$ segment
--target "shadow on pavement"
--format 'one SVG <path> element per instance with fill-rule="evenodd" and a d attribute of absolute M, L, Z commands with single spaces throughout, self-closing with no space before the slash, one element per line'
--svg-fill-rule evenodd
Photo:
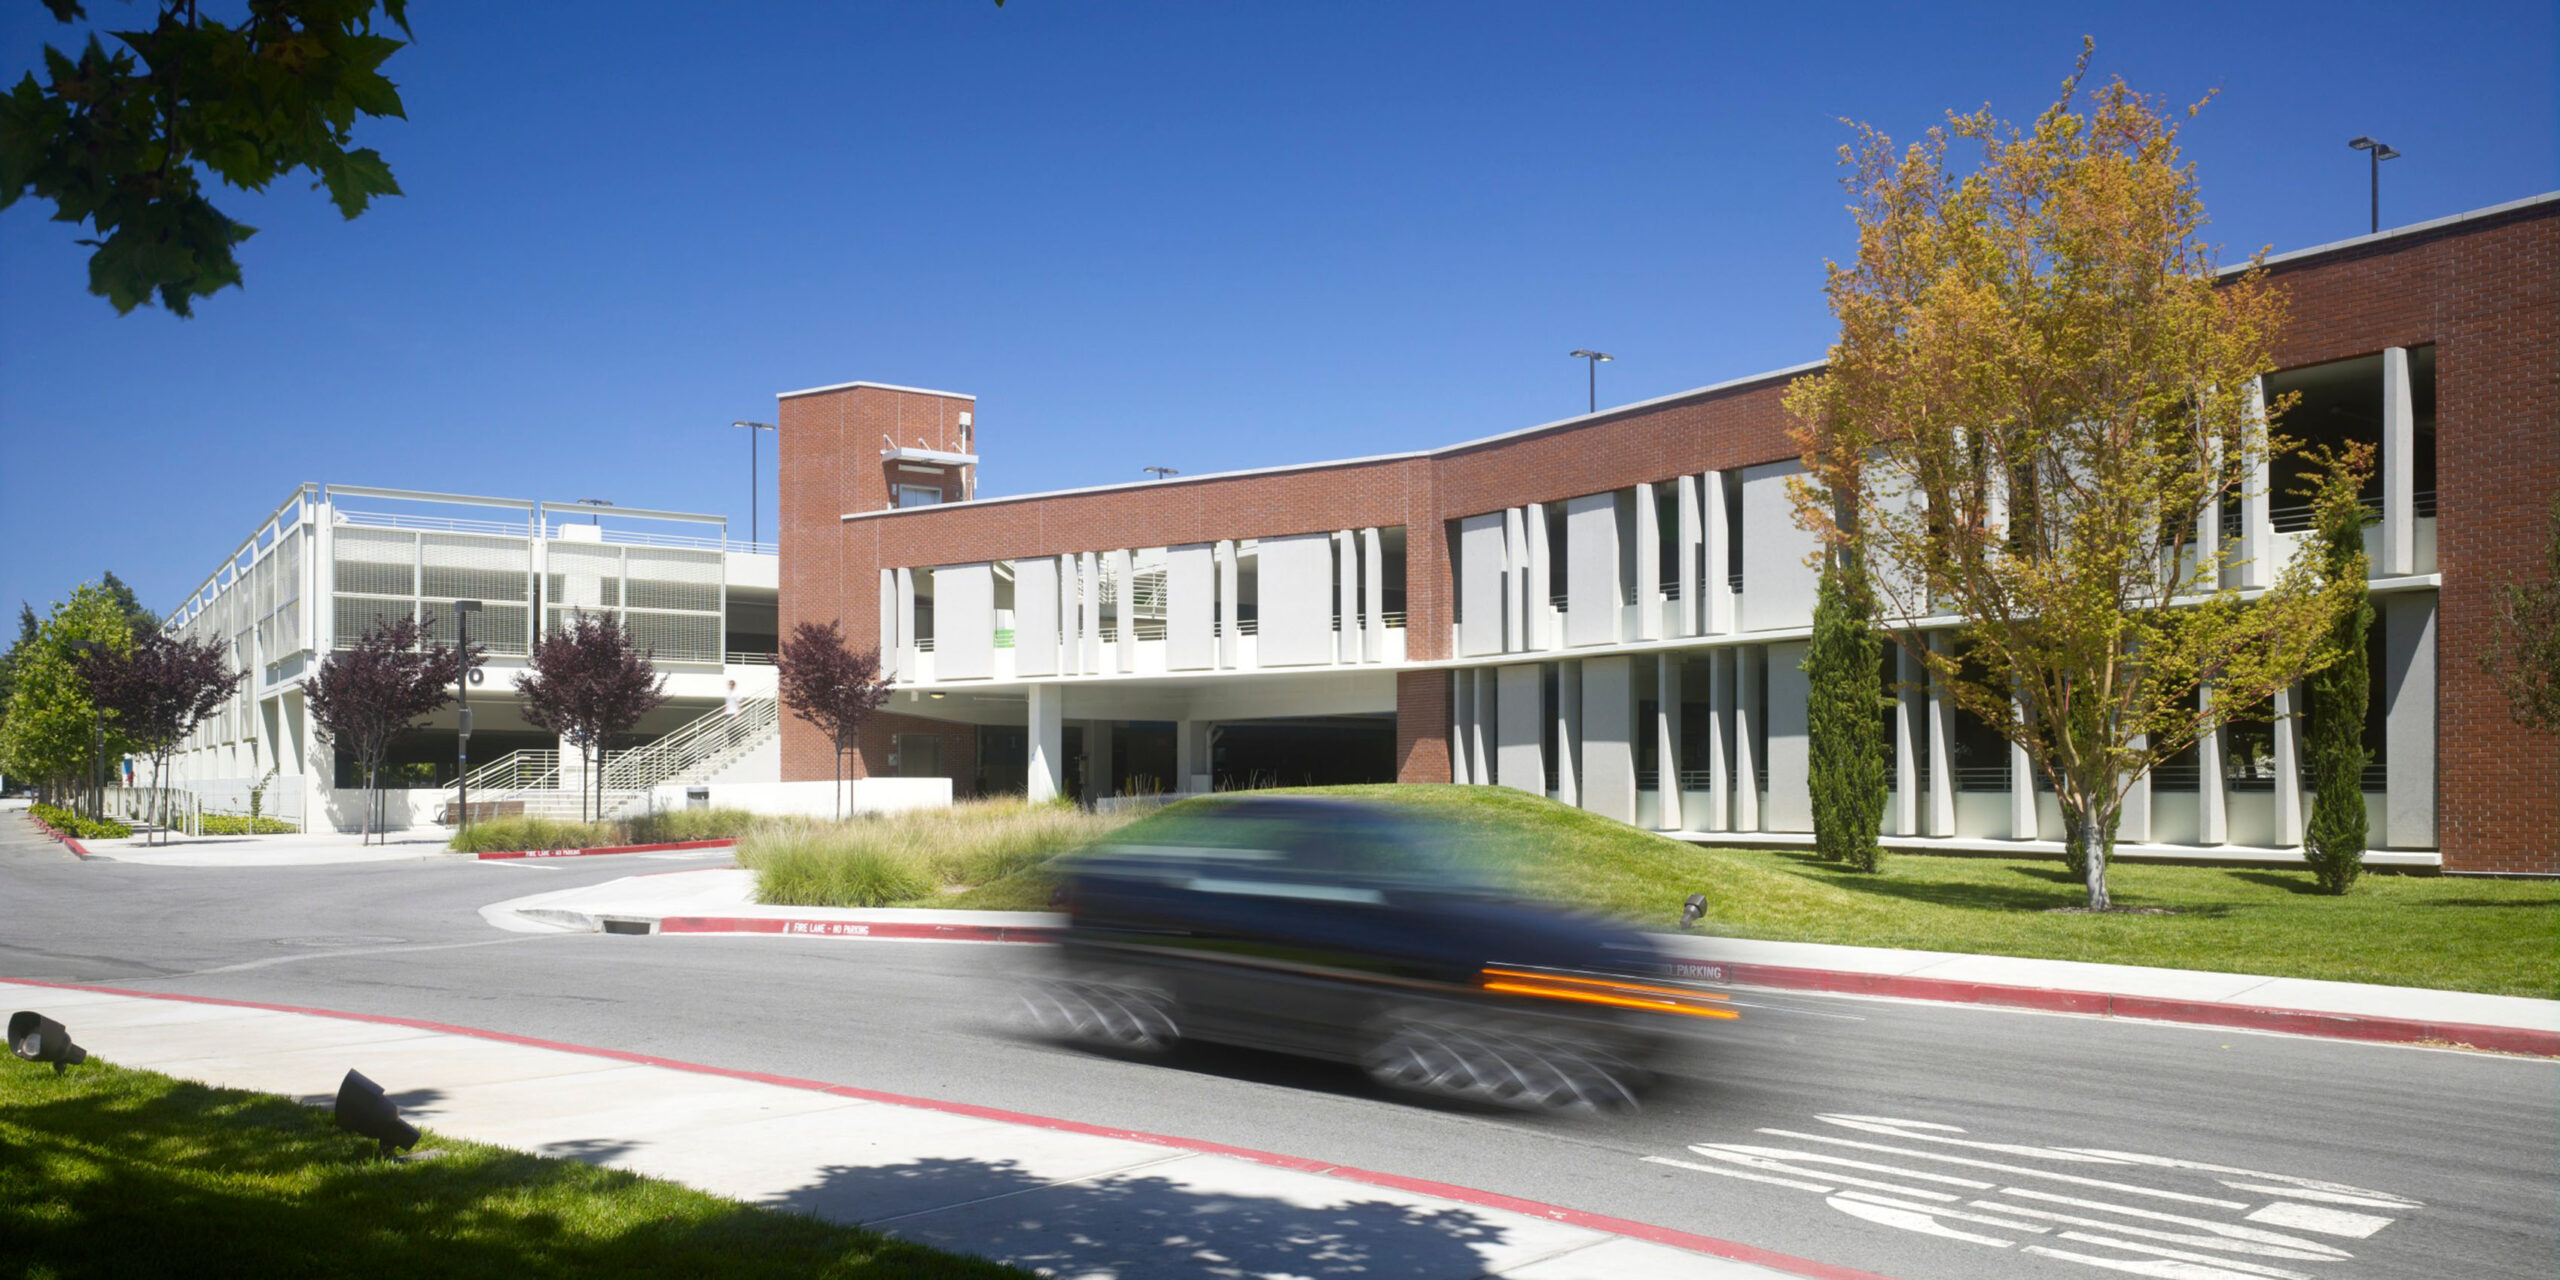
<path fill-rule="evenodd" d="M 1293 1174 L 1248 1169 L 1239 1181 L 1268 1184 L 1266 1193 L 1203 1191 L 1139 1171 L 1061 1184 L 1035 1175 L 1011 1160 L 926 1159 L 902 1165 L 828 1168 L 818 1182 L 778 1202 L 793 1209 L 841 1221 L 857 1221 L 916 1242 L 947 1247 L 1051 1274 L 1182 1280 L 1247 1276 L 1467 1278 L 1483 1275 L 1506 1229 L 1465 1208 L 1433 1209 L 1356 1196 L 1313 1205 L 1287 1196 L 1284 1188 L 1308 1185 Z"/>

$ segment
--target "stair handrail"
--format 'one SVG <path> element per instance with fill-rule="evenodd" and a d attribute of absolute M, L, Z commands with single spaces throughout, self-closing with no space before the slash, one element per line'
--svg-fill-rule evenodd
<path fill-rule="evenodd" d="M 604 767 L 603 783 L 607 790 L 646 791 L 705 763 L 724 760 L 760 742 L 778 722 L 778 699 L 768 697 L 742 698 L 736 716 L 718 707 L 645 746 L 617 755 L 609 755 Z"/>

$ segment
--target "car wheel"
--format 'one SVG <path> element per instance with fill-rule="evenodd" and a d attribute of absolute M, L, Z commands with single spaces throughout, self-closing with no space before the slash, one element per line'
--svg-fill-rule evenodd
<path fill-rule="evenodd" d="M 1169 1049 L 1181 1038 L 1174 1002 L 1160 987 L 1139 980 L 1053 980 L 1023 994 L 1023 1007 L 1032 1025 L 1047 1035 L 1138 1052 L 1161 1052 Z"/>
<path fill-rule="evenodd" d="M 1641 1074 L 1615 1055 L 1595 1046 L 1579 1044 L 1548 1030 L 1507 1026 L 1497 1021 L 1442 1015 L 1402 1015 L 1386 1020 L 1362 1057 L 1362 1065 L 1372 1079 L 1388 1087 L 1520 1110 L 1600 1111 L 1633 1109 L 1637 1104 L 1634 1087 Z"/>

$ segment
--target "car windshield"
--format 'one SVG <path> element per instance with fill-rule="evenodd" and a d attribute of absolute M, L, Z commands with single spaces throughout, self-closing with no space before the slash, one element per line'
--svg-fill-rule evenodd
<path fill-rule="evenodd" d="M 1503 887 L 1488 860 L 1481 856 L 1463 826 L 1424 816 L 1367 806 L 1244 801 L 1192 805 L 1133 824 L 1091 856 L 1116 862 L 1205 861 L 1232 864 L 1240 870 L 1318 882 L 1418 888 L 1458 892 L 1494 891 Z"/>

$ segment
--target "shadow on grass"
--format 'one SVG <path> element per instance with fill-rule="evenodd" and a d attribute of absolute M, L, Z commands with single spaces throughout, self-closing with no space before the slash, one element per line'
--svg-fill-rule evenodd
<path fill-rule="evenodd" d="M 2339 896 L 2324 893 L 2309 872 L 2288 873 L 2254 870 L 2234 869 L 2226 872 L 2231 878 L 2245 882 L 2282 890 L 2300 896 L 2327 897 Z"/>
<path fill-rule="evenodd" d="M 2078 905 L 2085 898 L 2077 892 L 2077 883 L 2065 872 L 2049 876 L 2053 888 L 2004 884 L 1923 881 L 1895 876 L 1891 858 L 1874 874 L 1851 871 L 1809 855 L 1783 850 L 1780 855 L 1790 872 L 1832 887 L 1873 896 L 1955 908 L 1989 911 L 2021 911 Z M 2015 868 L 2029 879 L 2049 879 L 2041 868 Z"/>
<path fill-rule="evenodd" d="M 1491 1252 L 1507 1243 L 1507 1229 L 1466 1207 L 1430 1208 L 1370 1197 L 1341 1183 L 1224 1161 L 1197 1171 L 1223 1184 L 1209 1192 L 1135 1170 L 1069 1182 L 1076 1170 L 1032 1169 L 1015 1160 L 932 1158 L 888 1166 L 838 1166 L 782 1201 L 790 1208 L 842 1221 L 858 1220 L 908 1239 L 968 1251 L 1048 1274 L 1216 1280 L 1238 1276 L 1467 1278 L 1482 1275 L 1498 1262 Z"/>
<path fill-rule="evenodd" d="M 333 1129 L 327 1113 L 272 1096 L 211 1089 L 98 1064 L 58 1079 L 11 1062 L 0 1068 L 0 1238 L 29 1275 L 94 1276 L 198 1275 L 447 1277 L 688 1276 L 996 1277 L 1015 1273 L 798 1217 L 770 1213 L 589 1165 L 430 1139 L 441 1158 L 388 1163 L 371 1159 L 367 1144 Z"/>

